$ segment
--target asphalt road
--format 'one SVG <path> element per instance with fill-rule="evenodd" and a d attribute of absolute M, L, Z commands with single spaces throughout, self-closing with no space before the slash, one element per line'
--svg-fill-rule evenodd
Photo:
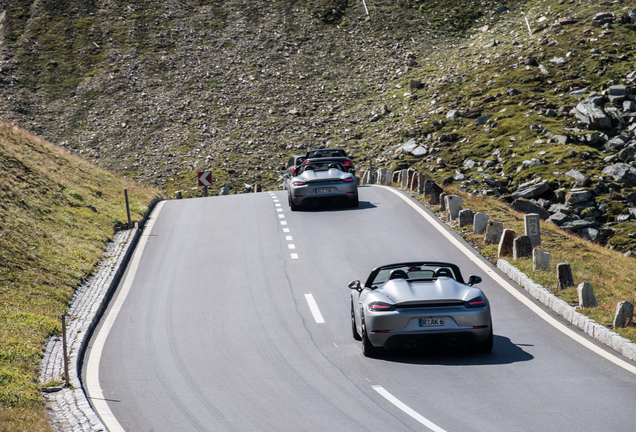
<path fill-rule="evenodd" d="M 290 212 L 284 191 L 171 201 L 164 204 L 150 233 L 133 282 L 107 338 L 99 362 L 99 384 L 114 416 L 125 431 L 463 431 L 573 431 L 632 430 L 636 403 L 636 376 L 613 364 L 552 327 L 495 282 L 395 193 L 383 187 L 360 187 L 360 208 Z M 471 273 L 484 277 L 481 287 L 491 300 L 495 338 L 492 354 L 446 351 L 427 353 L 392 353 L 378 360 L 363 357 L 360 344 L 351 337 L 349 280 L 366 278 L 372 267 L 388 263 L 424 259 L 457 262 L 466 280 Z"/>

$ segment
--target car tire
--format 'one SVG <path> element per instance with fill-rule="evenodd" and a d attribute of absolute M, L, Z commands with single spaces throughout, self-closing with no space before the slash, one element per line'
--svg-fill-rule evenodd
<path fill-rule="evenodd" d="M 362 352 L 365 357 L 374 358 L 378 356 L 379 349 L 372 345 L 367 335 L 366 328 L 364 320 L 364 315 L 362 315 L 362 326 L 361 324 L 362 332 L 361 338 L 362 340 Z"/>
<path fill-rule="evenodd" d="M 353 302 L 351 304 L 351 318 L 352 332 L 353 338 L 357 341 L 361 341 L 362 339 L 360 335 L 357 330 L 355 320 L 355 316 Z"/>
<path fill-rule="evenodd" d="M 350 200 L 349 202 L 349 206 L 354 208 L 359 206 L 359 199 L 357 195 L 356 196 L 355 198 Z"/>
<path fill-rule="evenodd" d="M 488 353 L 492 351 L 494 342 L 494 338 L 493 334 L 492 325 L 491 328 L 490 334 L 486 342 L 481 343 L 477 344 L 475 348 L 477 352 L 484 353 Z"/>
<path fill-rule="evenodd" d="M 288 195 L 288 200 L 291 211 L 296 211 L 300 209 L 300 206 L 295 204 L 291 197 L 291 193 L 289 194 Z"/>

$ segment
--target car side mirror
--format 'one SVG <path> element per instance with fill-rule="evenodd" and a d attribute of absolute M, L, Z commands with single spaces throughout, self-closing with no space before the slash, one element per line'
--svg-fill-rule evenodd
<path fill-rule="evenodd" d="M 362 287 L 359 280 L 352 280 L 348 285 L 348 286 L 350 289 L 354 289 L 358 291 L 362 291 Z"/>
<path fill-rule="evenodd" d="M 470 277 L 469 275 L 468 285 L 471 286 L 478 284 L 482 282 L 482 278 L 479 276 L 475 275 L 471 275 Z"/>
<path fill-rule="evenodd" d="M 354 168 L 352 168 L 348 171 L 352 174 L 355 175 L 356 171 Z"/>

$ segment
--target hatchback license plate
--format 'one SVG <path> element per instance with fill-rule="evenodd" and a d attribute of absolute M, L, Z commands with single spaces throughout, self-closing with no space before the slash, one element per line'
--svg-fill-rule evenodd
<path fill-rule="evenodd" d="M 331 193 L 334 192 L 334 188 L 317 188 L 316 191 L 317 194 Z"/>
<path fill-rule="evenodd" d="M 427 318 L 425 319 L 419 319 L 419 326 L 422 327 L 440 326 L 444 326 L 444 318 Z"/>

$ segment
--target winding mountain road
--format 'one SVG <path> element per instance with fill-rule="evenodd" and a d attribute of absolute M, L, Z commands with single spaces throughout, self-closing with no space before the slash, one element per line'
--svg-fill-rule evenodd
<path fill-rule="evenodd" d="M 92 404 L 110 430 L 143 431 L 465 431 L 573 431 L 630 430 L 634 425 L 633 409 L 636 404 L 636 375 L 586 347 L 552 325 L 519 300 L 525 298 L 559 322 L 563 321 L 515 286 L 516 296 L 496 282 L 501 273 L 477 254 L 458 249 L 448 238 L 459 238 L 442 225 L 421 216 L 430 212 L 399 192 L 385 187 L 368 186 L 359 188 L 360 208 L 290 212 L 285 191 L 171 201 L 158 206 L 109 311 L 93 338 L 85 363 L 83 378 Z M 478 274 L 492 305 L 495 342 L 492 354 L 441 351 L 425 354 L 391 353 L 379 359 L 365 358 L 351 334 L 348 281 L 365 278 L 373 267 L 387 263 L 425 259 L 459 263 L 464 275 Z M 592 346 L 596 343 L 568 324 Z"/>

